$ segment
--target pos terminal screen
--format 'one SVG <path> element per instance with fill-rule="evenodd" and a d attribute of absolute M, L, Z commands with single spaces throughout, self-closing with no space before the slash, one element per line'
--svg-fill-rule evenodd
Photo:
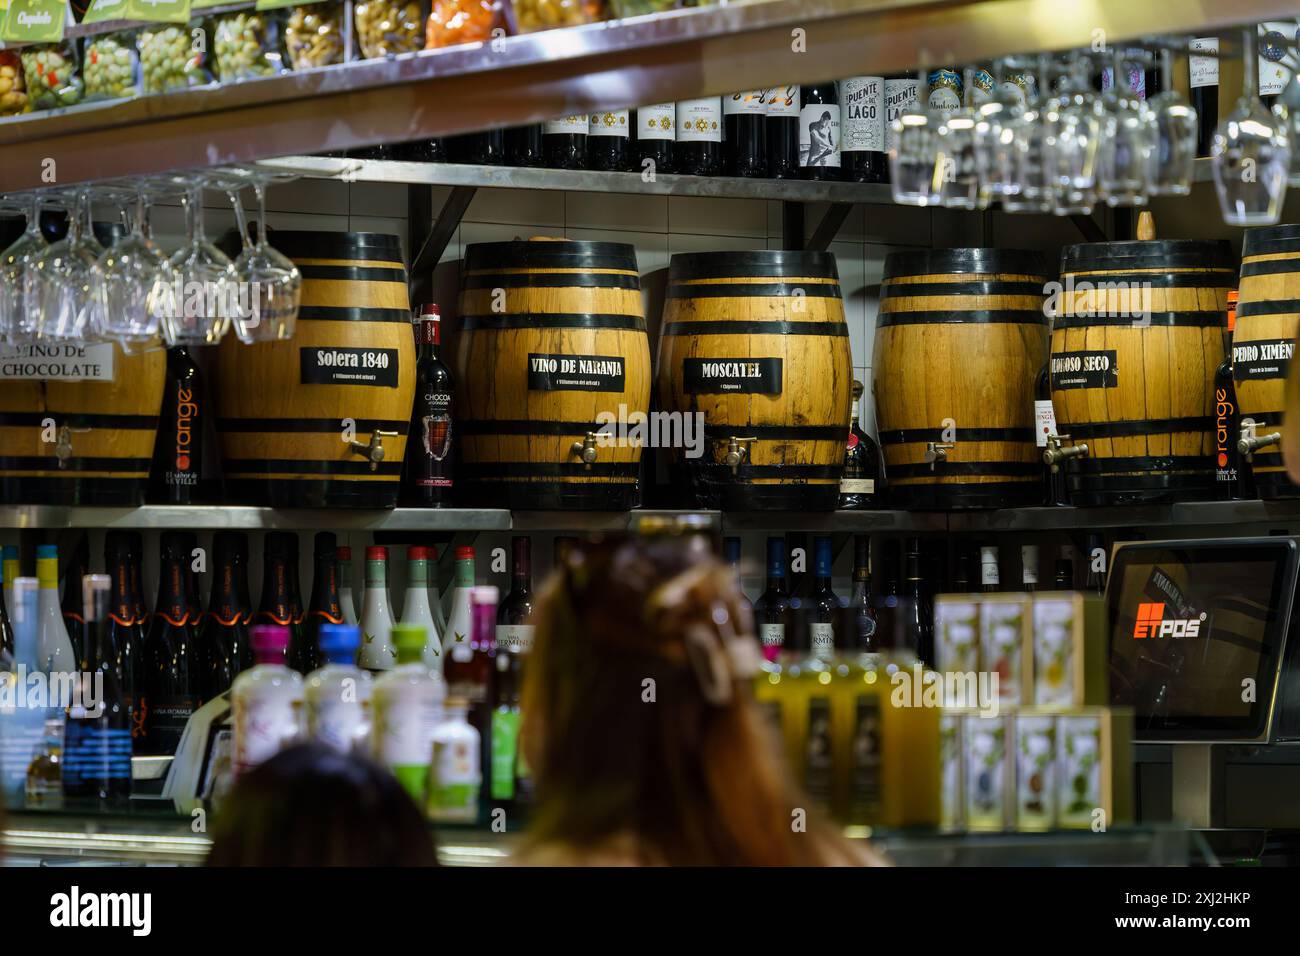
<path fill-rule="evenodd" d="M 1127 544 L 1116 551 L 1107 588 L 1108 618 L 1111 623 L 1109 659 L 1111 703 L 1135 708 L 1135 736 L 1141 740 L 1255 740 L 1265 734 L 1295 587 L 1296 543 L 1288 538 L 1260 538 L 1195 542 L 1163 542 Z"/>

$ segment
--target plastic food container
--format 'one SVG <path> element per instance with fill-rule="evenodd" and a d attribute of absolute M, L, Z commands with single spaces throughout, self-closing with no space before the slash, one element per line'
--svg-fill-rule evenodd
<path fill-rule="evenodd" d="M 508 33 L 502 0 L 433 0 L 426 31 L 426 48 L 439 48 L 474 42 L 484 42 L 493 39 L 493 31 L 499 29 Z"/>
<path fill-rule="evenodd" d="M 514 10 L 518 30 L 522 33 L 533 32 L 560 27 L 579 25 L 606 19 L 608 15 L 604 0 L 514 0 Z"/>
<path fill-rule="evenodd" d="M 191 30 L 198 29 L 197 24 L 185 25 L 159 25 L 141 29 L 137 42 L 141 67 L 143 89 L 148 95 L 207 84 L 213 81 L 207 50 L 211 48 L 210 42 L 196 44 Z"/>
<path fill-rule="evenodd" d="M 360 51 L 365 58 L 376 58 L 421 50 L 425 42 L 425 26 L 427 6 L 416 0 L 358 0 L 354 7 L 355 30 Z"/>
<path fill-rule="evenodd" d="M 121 32 L 90 37 L 86 40 L 82 73 L 85 86 L 86 101 L 132 97 L 140 94 L 142 86 L 142 76 L 135 35 L 130 32 Z"/>
<path fill-rule="evenodd" d="M 344 19 L 344 4 L 338 0 L 327 2 L 299 5 L 291 8 L 285 26 L 286 46 L 290 64 L 295 71 L 345 62 Z"/>
<path fill-rule="evenodd" d="M 283 49 L 283 17 L 281 12 L 241 11 L 222 15 L 216 18 L 213 35 L 217 77 L 223 83 L 276 75 L 287 70 L 287 59 Z"/>
<path fill-rule="evenodd" d="M 78 70 L 80 65 L 77 57 L 75 44 L 71 41 L 23 48 L 20 55 L 30 105 L 35 111 L 75 105 L 83 100 L 84 84 Z"/>
<path fill-rule="evenodd" d="M 0 116 L 20 114 L 28 109 L 28 98 L 24 84 L 22 64 L 18 52 L 11 50 L 0 50 Z"/>

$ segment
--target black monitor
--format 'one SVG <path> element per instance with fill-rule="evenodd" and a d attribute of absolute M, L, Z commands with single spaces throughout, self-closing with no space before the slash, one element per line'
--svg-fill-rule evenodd
<path fill-rule="evenodd" d="M 1300 549 L 1292 536 L 1122 543 L 1113 554 L 1106 592 L 1110 630 L 1109 665 L 1111 702 L 1134 708 L 1136 740 L 1164 742 L 1257 742 L 1300 737 L 1300 683 L 1293 676 L 1287 639 L 1292 621 Z M 1300 649 L 1300 639 L 1289 644 Z"/>

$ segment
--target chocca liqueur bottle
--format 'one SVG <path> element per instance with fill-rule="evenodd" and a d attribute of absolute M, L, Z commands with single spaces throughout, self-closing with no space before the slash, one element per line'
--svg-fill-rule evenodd
<path fill-rule="evenodd" d="M 202 427 L 201 381 L 199 369 L 183 346 L 168 349 L 163 402 L 151 473 L 150 501 L 162 504 L 189 504 L 199 499 L 202 454 L 201 449 Z"/>
<path fill-rule="evenodd" d="M 438 306 L 430 303 L 421 306 L 415 321 L 418 355 L 416 371 L 416 393 L 408 436 L 405 469 L 405 503 L 419 507 L 442 507 L 449 504 L 453 486 L 453 384 L 451 372 L 438 356 L 441 324 Z"/>

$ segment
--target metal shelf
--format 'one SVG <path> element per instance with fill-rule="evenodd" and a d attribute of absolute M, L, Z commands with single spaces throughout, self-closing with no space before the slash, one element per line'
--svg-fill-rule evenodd
<path fill-rule="evenodd" d="M 842 533 L 886 531 L 944 532 L 948 531 L 948 515 L 944 513 L 875 510 L 871 511 L 847 511 L 795 513 L 776 512 L 722 513 L 722 526 L 724 531 L 745 532 L 777 532 Z"/>
<path fill-rule="evenodd" d="M 1249 0 L 1210 5 L 1201 0 L 1170 0 L 1157 4 L 1110 0 L 1068 5 L 1055 0 L 768 0 L 688 9 L 334 66 L 118 102 L 28 114 L 0 122 L 0 192 L 44 186 L 52 158 L 61 184 L 354 148 L 541 121 L 568 113 L 616 109 L 786 83 L 813 83 L 856 74 L 867 64 L 879 75 L 915 69 L 919 62 L 969 64 L 1005 54 L 1091 45 L 1100 30 L 1112 44 L 1153 34 L 1201 31 L 1295 14 L 1289 0 Z"/>
<path fill-rule="evenodd" d="M 1151 505 L 1121 506 L 1100 508 L 1038 507 L 985 511 L 955 512 L 948 514 L 948 529 L 953 532 L 1006 531 L 1083 530 L 1098 528 L 1178 528 L 1182 527 L 1247 526 L 1300 527 L 1300 500 L 1290 501 L 1214 501 Z"/>
<path fill-rule="evenodd" d="M 505 509 L 440 509 L 400 508 L 392 510 L 284 510 L 259 507 L 208 505 L 184 506 L 147 506 L 136 508 L 61 507 L 21 505 L 0 509 L 0 528 L 103 528 L 204 530 L 245 529 L 313 530 L 327 526 L 331 530 L 420 531 L 497 531 L 511 529 L 511 514 Z"/>

